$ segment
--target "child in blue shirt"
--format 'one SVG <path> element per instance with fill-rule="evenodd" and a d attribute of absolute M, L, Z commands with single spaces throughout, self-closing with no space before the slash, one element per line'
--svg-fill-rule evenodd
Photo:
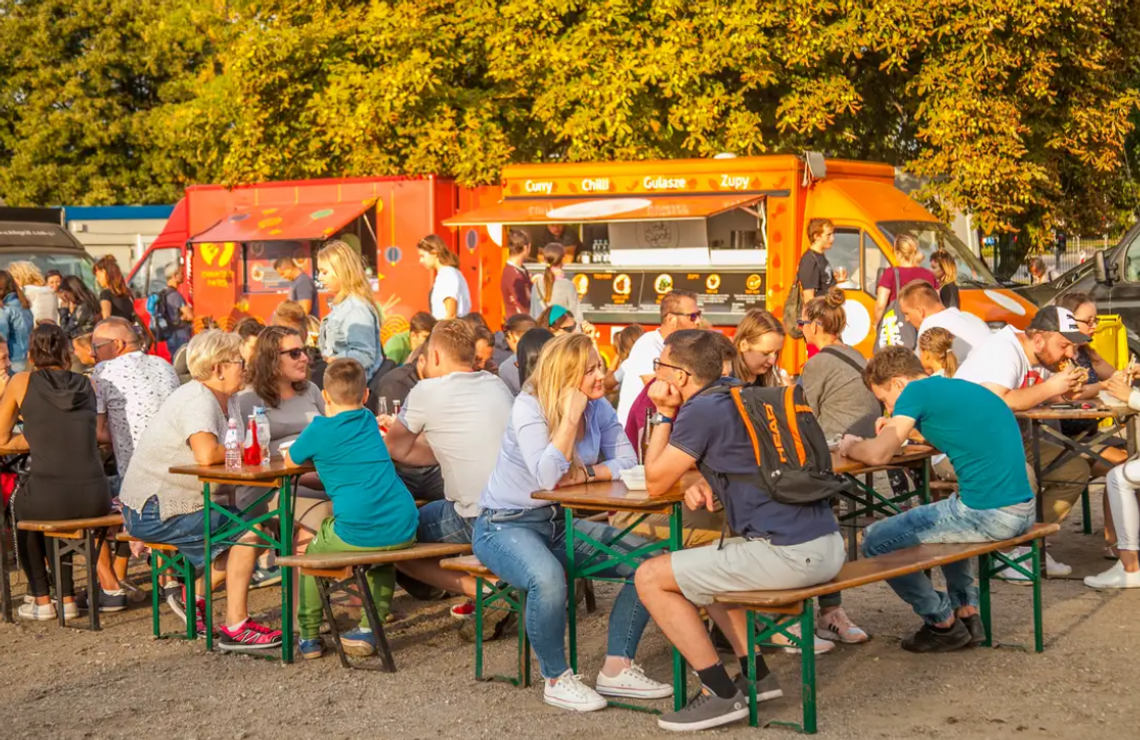
<path fill-rule="evenodd" d="M 408 548 L 414 544 L 419 514 L 414 501 L 396 471 L 373 414 L 363 407 L 368 397 L 367 380 L 363 367 L 356 360 L 344 358 L 330 362 L 324 376 L 325 417 L 316 417 L 286 452 L 286 462 L 295 465 L 313 462 L 332 502 L 333 516 L 325 519 L 306 552 L 310 554 Z M 300 632 L 299 652 L 306 658 L 319 658 L 322 653 L 319 630 L 323 610 L 314 576 L 300 577 L 298 620 Z M 394 566 L 375 566 L 368 572 L 367 579 L 380 620 L 388 616 L 396 578 Z M 375 652 L 375 638 L 365 615 L 357 628 L 341 635 L 341 643 L 348 654 L 367 656 Z"/>

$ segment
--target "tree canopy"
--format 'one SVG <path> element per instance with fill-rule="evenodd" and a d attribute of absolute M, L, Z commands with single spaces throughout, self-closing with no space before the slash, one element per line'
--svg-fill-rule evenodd
<path fill-rule="evenodd" d="M 131 3 L 126 0 L 0 0 L 0 194 L 12 203 L 168 201 L 187 183 L 407 173 L 448 175 L 467 185 L 496 182 L 502 166 L 511 162 L 613 160 L 816 151 L 835 156 L 886 161 L 928 179 L 920 197 L 937 209 L 970 211 L 985 231 L 1018 231 L 1022 245 L 1046 241 L 1051 229 L 1100 234 L 1134 215 L 1140 195 L 1125 154 L 1140 100 L 1140 3 L 1123 0 L 1044 0 L 1023 4 L 984 0 L 474 0 L 202 0 Z"/>

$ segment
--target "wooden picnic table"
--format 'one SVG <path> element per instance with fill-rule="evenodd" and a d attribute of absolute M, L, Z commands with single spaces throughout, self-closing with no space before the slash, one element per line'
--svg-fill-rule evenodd
<path fill-rule="evenodd" d="M 205 542 L 207 561 L 204 571 L 206 608 L 205 612 L 206 642 L 207 650 L 213 650 L 213 610 L 211 569 L 208 564 L 213 545 L 220 543 L 239 544 L 237 540 L 248 532 L 252 532 L 280 556 L 292 556 L 294 479 L 315 469 L 312 465 L 291 466 L 285 464 L 283 458 L 276 457 L 266 466 L 243 466 L 236 470 L 229 470 L 224 464 L 177 466 L 169 468 L 170 473 L 195 476 L 203 486 Z M 292 663 L 294 655 L 293 614 L 293 567 L 282 566 L 281 594 L 282 598 L 282 631 L 281 658 L 283 662 Z M 236 515 L 211 496 L 212 484 L 264 487 L 268 490 Z M 247 520 L 246 515 L 266 503 L 272 497 L 274 490 L 278 491 L 278 506 Z M 255 526 L 275 517 L 279 520 L 279 533 L 275 538 Z M 229 521 L 220 533 L 212 531 L 211 512 L 219 512 Z"/>
<path fill-rule="evenodd" d="M 621 563 L 636 569 L 636 561 L 645 556 L 662 551 L 671 552 L 683 549 L 681 508 L 685 490 L 702 476 L 696 471 L 689 471 L 666 494 L 650 497 L 646 491 L 630 491 L 622 481 L 606 481 L 583 484 L 533 493 L 532 498 L 556 503 L 562 507 L 565 515 L 568 581 L 573 584 L 578 578 L 598 578 L 598 573 Z M 602 542 L 574 529 L 574 510 L 591 511 L 624 511 L 641 515 L 610 541 Z M 637 547 L 626 554 L 615 548 L 650 514 L 667 514 L 670 522 L 670 536 L 667 542 L 654 541 Z M 673 648 L 674 710 L 679 711 L 687 699 L 685 663 L 679 651 Z M 578 672 L 576 621 L 576 605 L 571 598 L 568 607 L 569 660 L 574 673 Z M 575 550 L 576 542 L 584 542 L 594 549 L 594 554 L 580 562 Z"/>
<path fill-rule="evenodd" d="M 1118 434 L 1122 428 L 1126 430 L 1126 449 L 1130 457 L 1137 453 L 1137 411 L 1127 406 L 1108 407 L 1091 405 L 1087 408 L 1057 408 L 1046 406 L 1015 412 L 1015 417 L 1029 423 L 1031 444 L 1036 485 L 1035 496 L 1038 522 L 1044 522 L 1044 499 L 1041 493 L 1045 476 L 1073 457 L 1085 456 L 1110 468 L 1115 465 L 1114 461 L 1106 459 L 1096 447 Z M 1112 424 L 1102 430 L 1099 426 L 1070 438 L 1051 426 L 1048 422 L 1075 421 L 1097 421 L 1111 420 Z M 1041 465 L 1040 445 L 1043 437 L 1063 448 L 1063 452 L 1046 466 Z M 1082 497 L 1083 529 L 1086 534 L 1091 534 L 1091 509 L 1086 491 Z"/>

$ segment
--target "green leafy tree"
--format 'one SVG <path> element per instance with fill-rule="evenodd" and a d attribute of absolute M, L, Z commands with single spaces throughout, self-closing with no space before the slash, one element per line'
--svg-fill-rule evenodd
<path fill-rule="evenodd" d="M 212 58 L 213 29 L 223 20 L 214 3 L 188 0 L 0 0 L 0 194 L 10 205 L 152 203 L 171 202 L 190 176 L 172 169 L 155 143 L 153 110 L 196 94 L 192 76 Z"/>

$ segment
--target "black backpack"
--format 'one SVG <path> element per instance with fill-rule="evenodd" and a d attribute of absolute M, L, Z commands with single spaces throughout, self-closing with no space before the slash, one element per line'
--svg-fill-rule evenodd
<path fill-rule="evenodd" d="M 852 492 L 850 480 L 834 472 L 825 435 L 806 400 L 802 387 L 797 385 L 785 387 L 727 386 L 721 385 L 708 388 L 705 393 L 730 393 L 749 434 L 759 470 L 751 474 L 723 474 L 728 480 L 749 483 L 765 491 L 772 500 L 785 504 L 804 506 Z"/>

